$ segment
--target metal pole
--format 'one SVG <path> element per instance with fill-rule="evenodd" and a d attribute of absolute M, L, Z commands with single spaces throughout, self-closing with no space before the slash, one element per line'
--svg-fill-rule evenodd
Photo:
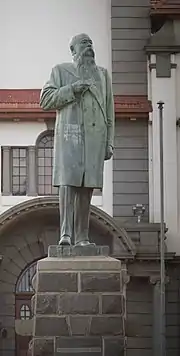
<path fill-rule="evenodd" d="M 163 150 L 163 114 L 164 102 L 161 101 L 156 104 L 158 104 L 159 114 L 159 132 L 160 154 L 160 211 L 161 218 L 160 245 L 160 298 L 160 337 L 161 337 L 160 342 L 160 355 L 158 356 L 165 356 L 166 354 L 166 339 L 165 334 L 166 330 L 165 319 L 165 237 L 164 214 L 164 173 Z"/>

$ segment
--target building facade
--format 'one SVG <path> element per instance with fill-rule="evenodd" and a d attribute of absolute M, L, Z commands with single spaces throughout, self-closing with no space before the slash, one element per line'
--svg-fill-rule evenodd
<path fill-rule="evenodd" d="M 90 238 L 98 244 L 105 244 L 110 246 L 111 255 L 122 260 L 128 269 L 127 288 L 127 356 L 151 356 L 159 354 L 159 335 L 160 267 L 160 200 L 159 115 L 157 102 L 161 100 L 165 102 L 163 115 L 164 129 L 164 188 L 166 236 L 166 340 L 167 356 L 178 356 L 180 352 L 179 330 L 180 326 L 180 283 L 179 279 L 180 265 L 180 190 L 179 186 L 180 168 L 179 150 L 180 146 L 179 128 L 180 124 L 180 0 L 175 0 L 81 0 L 75 1 L 47 0 L 15 1 L 7 0 L 1 3 L 0 20 L 0 31 L 2 52 L 0 58 L 0 171 L 1 181 L 0 204 L 0 355 L 5 356 L 25 356 L 32 331 L 31 308 L 30 302 L 32 294 L 31 280 L 36 270 L 36 262 L 47 255 L 48 244 L 56 244 L 59 232 L 59 220 L 57 191 L 52 185 L 53 134 L 55 119 L 55 112 L 43 112 L 39 106 L 39 97 L 40 89 L 49 76 L 52 67 L 58 63 L 72 60 L 68 46 L 71 36 L 85 31 L 92 37 L 95 47 L 97 63 L 107 68 L 112 75 L 116 119 L 115 123 L 114 158 L 105 163 L 103 191 L 95 190 L 93 196 L 90 223 Z M 132 208 L 140 204 L 146 209 L 139 224 Z"/>

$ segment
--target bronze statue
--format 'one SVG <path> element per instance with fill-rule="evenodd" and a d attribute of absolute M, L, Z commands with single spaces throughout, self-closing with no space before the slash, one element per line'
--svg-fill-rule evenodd
<path fill-rule="evenodd" d="M 53 185 L 59 187 L 60 205 L 60 213 L 61 231 L 59 244 L 64 245 L 71 245 L 73 235 L 75 243 L 82 246 L 90 244 L 88 235 L 89 223 L 90 204 L 94 188 L 103 188 L 103 178 L 104 160 L 110 159 L 113 153 L 114 119 L 114 106 L 111 82 L 107 70 L 96 65 L 93 44 L 89 36 L 85 34 L 81 34 L 74 37 L 71 42 L 70 47 L 73 58 L 73 63 L 65 63 L 57 65 L 53 68 L 49 81 L 45 85 L 42 90 L 40 100 L 40 106 L 45 110 L 57 110 L 56 118 L 54 144 Z"/>

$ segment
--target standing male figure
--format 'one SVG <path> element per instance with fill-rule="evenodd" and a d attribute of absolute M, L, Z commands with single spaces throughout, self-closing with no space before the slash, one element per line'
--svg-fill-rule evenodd
<path fill-rule="evenodd" d="M 64 63 L 54 67 L 49 80 L 42 89 L 40 100 L 40 106 L 45 110 L 57 110 L 56 118 L 54 144 L 53 185 L 59 187 L 60 203 L 60 217 L 61 227 L 59 244 L 64 245 L 70 245 L 74 234 L 75 244 L 83 246 L 90 244 L 88 235 L 89 223 L 90 204 L 94 188 L 103 188 L 103 178 L 104 160 L 110 159 L 113 153 L 114 119 L 114 107 L 111 83 L 107 70 L 96 65 L 92 41 L 88 35 L 84 34 L 80 34 L 73 38 L 70 45 L 70 49 L 73 56 L 73 63 Z"/>

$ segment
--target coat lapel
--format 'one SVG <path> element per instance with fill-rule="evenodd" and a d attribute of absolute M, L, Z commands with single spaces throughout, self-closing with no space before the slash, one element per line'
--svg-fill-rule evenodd
<path fill-rule="evenodd" d="M 98 88 L 96 84 L 94 82 L 90 87 L 90 91 L 95 98 L 98 103 L 101 110 L 104 116 L 106 122 L 106 120 L 105 107 L 103 97 L 101 88 Z"/>
<path fill-rule="evenodd" d="M 98 83 L 99 82 L 94 82 L 91 84 L 89 89 L 92 94 L 98 103 L 101 110 L 104 116 L 106 122 L 105 105 L 102 90 L 102 85 L 105 84 L 101 82 L 103 79 L 100 71 L 99 75 L 100 74 L 101 81 Z M 74 77 L 72 82 L 77 81 L 75 80 L 80 80 L 81 78 L 78 73 L 77 68 L 72 64 L 73 65 L 65 68 L 65 69 L 68 73 Z"/>

